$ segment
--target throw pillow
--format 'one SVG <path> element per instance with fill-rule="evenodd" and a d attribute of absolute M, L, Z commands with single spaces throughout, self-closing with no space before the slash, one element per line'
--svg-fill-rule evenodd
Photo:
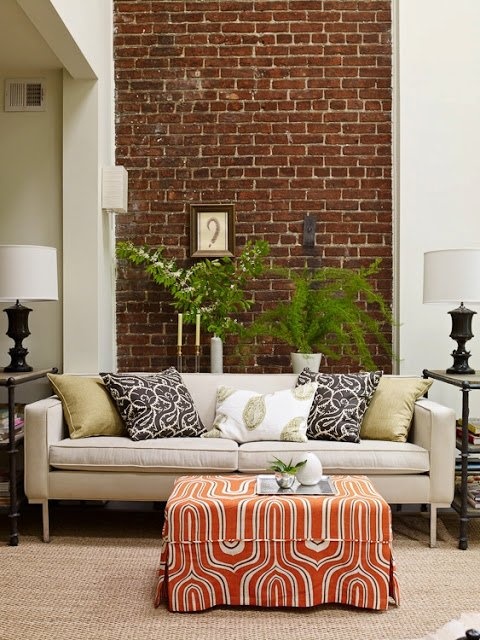
<path fill-rule="evenodd" d="M 317 387 L 317 383 L 310 383 L 303 386 L 279 391 L 263 395 L 249 390 L 238 390 L 230 387 L 220 386 L 217 391 L 216 414 L 212 429 L 203 435 L 203 437 L 232 439 L 239 443 L 263 440 L 298 442 L 306 442 L 307 420 Z"/>
<path fill-rule="evenodd" d="M 159 374 L 124 374 L 104 373 L 100 374 L 118 409 L 124 421 L 131 439 L 135 441 L 156 438 L 185 437 L 196 437 L 202 434 L 205 430 L 190 394 L 183 382 L 180 374 L 173 366 Z"/>
<path fill-rule="evenodd" d="M 413 416 L 415 402 L 427 392 L 433 381 L 416 377 L 389 376 L 382 378 L 373 396 L 370 404 L 365 414 L 361 427 L 360 435 L 362 439 L 373 439 L 406 442 Z"/>
<path fill-rule="evenodd" d="M 59 374 L 47 374 L 54 392 L 61 400 L 65 420 L 69 430 L 69 434 L 72 439 L 94 436 L 117 436 L 126 435 L 125 427 L 117 409 L 102 381 L 96 378 L 77 375 Z"/>
<path fill-rule="evenodd" d="M 319 384 L 308 420 L 307 435 L 309 439 L 318 440 L 330 440 L 352 442 L 360 442 L 360 428 L 366 409 L 382 375 L 381 371 L 351 374 L 331 374 L 315 373 L 306 368 L 299 375 L 296 385 L 301 385 L 313 380 Z"/>

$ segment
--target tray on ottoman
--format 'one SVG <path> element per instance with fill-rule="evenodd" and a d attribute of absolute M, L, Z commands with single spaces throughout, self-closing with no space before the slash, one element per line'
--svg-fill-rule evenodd
<path fill-rule="evenodd" d="M 166 506 L 155 601 L 157 607 L 165 598 L 170 611 L 198 611 L 219 605 L 239 605 L 307 607 L 325 603 L 337 603 L 372 609 L 387 609 L 390 597 L 399 604 L 399 592 L 392 549 L 391 514 L 389 507 L 365 476 L 331 476 L 336 495 L 256 495 L 256 476 L 232 475 L 185 476 L 178 478 Z"/>
<path fill-rule="evenodd" d="M 306 495 L 335 495 L 336 491 L 330 476 L 323 476 L 318 483 L 311 485 L 302 485 L 296 480 L 291 488 L 280 488 L 275 479 L 275 476 L 270 474 L 266 475 L 261 475 L 257 476 L 255 491 L 257 495 L 283 495 L 287 494 Z"/>

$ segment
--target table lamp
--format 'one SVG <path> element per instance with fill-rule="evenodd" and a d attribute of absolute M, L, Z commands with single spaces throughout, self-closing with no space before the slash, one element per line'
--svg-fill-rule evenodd
<path fill-rule="evenodd" d="M 464 302 L 480 304 L 480 248 L 466 248 L 429 251 L 424 254 L 423 303 L 461 303 L 458 307 L 448 312 L 451 316 L 452 326 L 450 337 L 457 342 L 457 347 L 452 353 L 454 362 L 452 366 L 445 371 L 450 374 L 474 374 L 475 370 L 470 367 L 468 361 L 471 354 L 465 348 L 465 343 L 473 337 L 472 328 L 472 320 L 476 312 L 465 307 Z"/>
<path fill-rule="evenodd" d="M 56 249 L 51 247 L 28 245 L 0 245 L 0 300 L 7 301 L 15 301 L 14 305 L 4 310 L 8 317 L 8 328 L 6 335 L 13 339 L 15 344 L 9 351 L 11 359 L 10 365 L 4 368 L 4 372 L 25 372 L 32 371 L 32 367 L 25 362 L 28 351 L 22 344 L 23 340 L 30 335 L 28 324 L 28 317 L 31 309 L 20 304 L 19 300 L 38 301 L 58 300 L 57 269 L 57 258 Z"/>

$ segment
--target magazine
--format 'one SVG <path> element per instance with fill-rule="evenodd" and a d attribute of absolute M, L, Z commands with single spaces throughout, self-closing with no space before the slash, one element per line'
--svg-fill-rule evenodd
<path fill-rule="evenodd" d="M 323 476 L 317 484 L 313 485 L 302 485 L 296 480 L 291 488 L 285 489 L 280 488 L 275 479 L 275 475 L 258 475 L 256 485 L 256 495 L 290 495 L 294 494 L 299 495 L 336 495 L 336 490 L 329 476 Z"/>

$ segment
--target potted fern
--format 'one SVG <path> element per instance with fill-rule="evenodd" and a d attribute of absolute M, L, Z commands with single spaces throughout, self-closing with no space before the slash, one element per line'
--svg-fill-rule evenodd
<path fill-rule="evenodd" d="M 366 335 L 373 335 L 386 353 L 391 354 L 391 346 L 382 331 L 383 323 L 393 324 L 392 312 L 381 294 L 374 290 L 370 277 L 378 273 L 381 260 L 377 259 L 367 267 L 357 269 L 328 267 L 322 267 L 316 270 L 306 269 L 298 271 L 280 269 L 274 270 L 278 275 L 290 281 L 292 292 L 289 300 L 281 301 L 257 317 L 247 331 L 248 337 L 269 337 L 292 346 L 294 373 L 298 373 L 306 366 L 317 372 L 321 354 L 335 360 L 346 354 L 365 368 L 375 368 L 374 362 L 366 339 Z M 365 308 L 365 303 L 375 306 L 375 316 Z"/>

